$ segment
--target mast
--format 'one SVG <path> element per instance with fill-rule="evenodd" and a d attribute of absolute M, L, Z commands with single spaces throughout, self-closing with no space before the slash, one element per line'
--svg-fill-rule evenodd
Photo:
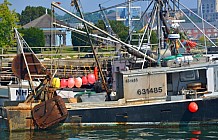
<path fill-rule="evenodd" d="M 74 14 L 59 6 L 56 2 L 52 2 L 51 5 L 63 11 L 77 19 L 83 22 L 87 25 L 93 28 L 106 35 L 110 37 L 124 46 L 125 46 L 125 47 L 129 53 L 136 54 L 142 57 L 144 57 L 154 62 L 156 62 L 156 60 L 147 55 L 142 52 L 137 50 L 138 49 L 132 46 L 133 45 L 128 44 L 113 36 L 103 30 L 102 30 L 99 28 L 90 23 Z"/>
<path fill-rule="evenodd" d="M 158 12 L 157 10 L 157 29 L 158 43 L 157 54 L 158 52 L 158 61 L 157 62 L 159 66 L 160 64 L 160 55 L 161 43 L 162 45 L 161 40 L 161 28 L 160 15 L 161 9 L 162 5 L 161 7 L 161 3 L 162 2 L 158 1 L 157 8 Z"/>
<path fill-rule="evenodd" d="M 87 37 L 89 38 L 89 42 L 91 46 L 94 56 L 96 62 L 101 76 L 103 85 L 106 91 L 108 98 L 109 102 L 111 100 L 110 95 L 110 93 L 107 86 L 102 70 L 97 57 L 94 46 L 92 42 L 88 28 L 85 22 L 83 22 L 83 24 L 85 28 Z M 79 0 L 73 0 L 72 4 L 74 3 L 76 8 L 79 13 L 81 18 L 84 19 L 84 17 L 79 6 L 78 1 Z"/>
<path fill-rule="evenodd" d="M 198 0 L 199 4 L 198 2 L 199 5 L 198 6 L 200 5 L 200 9 L 200 13 L 197 13 L 200 15 L 201 14 L 203 20 L 203 14 L 202 5 L 202 1 L 200 0 Z M 206 38 L 204 34 L 203 38 L 204 36 L 204 42 L 206 54 L 207 56 L 207 47 Z M 204 22 L 202 19 L 202 30 L 205 35 L 205 28 L 204 25 L 205 27 Z M 198 8 L 199 8 L 199 7 L 198 7 Z"/>
<path fill-rule="evenodd" d="M 202 0 L 197 0 L 197 14 L 200 15 L 202 14 Z"/>
<path fill-rule="evenodd" d="M 131 0 L 128 0 L 128 23 L 129 31 L 128 29 L 129 39 L 129 44 L 131 44 L 131 37 L 132 39 L 131 32 L 131 28 L 132 30 L 131 23 L 131 19 L 132 21 L 131 16 Z"/>
<path fill-rule="evenodd" d="M 99 6 L 101 11 L 101 15 L 104 23 L 107 30 L 111 35 L 115 36 L 115 34 L 111 27 L 111 26 L 107 17 L 100 3 Z"/>

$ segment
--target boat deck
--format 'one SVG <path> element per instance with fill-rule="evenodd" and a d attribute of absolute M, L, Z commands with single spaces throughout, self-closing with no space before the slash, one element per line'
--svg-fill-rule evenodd
<path fill-rule="evenodd" d="M 152 100 L 148 100 L 150 101 L 144 99 L 144 100 L 129 101 L 125 101 L 125 99 L 120 99 L 117 101 L 107 101 L 93 102 L 89 102 L 73 103 L 65 103 L 66 107 L 68 110 L 81 109 L 90 109 L 101 108 L 105 108 L 122 107 L 126 107 L 142 105 L 152 104 L 159 103 L 157 104 L 161 103 L 170 102 L 165 100 L 167 99 Z"/>
<path fill-rule="evenodd" d="M 126 103 L 122 103 L 118 101 L 111 101 L 107 102 L 100 102 L 96 103 L 92 102 L 88 102 L 74 103 L 66 103 L 67 110 L 68 109 L 79 109 L 90 108 L 88 109 L 93 108 L 102 108 L 100 107 L 104 108 L 111 107 L 124 106 L 125 104 Z"/>

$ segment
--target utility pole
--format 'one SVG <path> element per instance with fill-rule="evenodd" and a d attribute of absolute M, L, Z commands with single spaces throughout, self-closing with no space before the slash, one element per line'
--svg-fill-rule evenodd
<path fill-rule="evenodd" d="M 131 44 L 131 38 L 132 40 L 131 31 L 132 28 L 131 23 L 131 19 L 132 21 L 131 16 L 131 0 L 128 0 L 128 22 L 129 32 L 128 30 L 129 38 L 129 44 Z"/>
<path fill-rule="evenodd" d="M 157 6 L 157 16 L 156 14 L 157 18 L 157 29 L 158 43 L 157 54 L 158 52 L 158 61 L 157 62 L 160 67 L 160 51 L 162 42 L 161 41 L 161 29 L 160 14 L 161 3 L 162 2 L 158 1 Z"/>

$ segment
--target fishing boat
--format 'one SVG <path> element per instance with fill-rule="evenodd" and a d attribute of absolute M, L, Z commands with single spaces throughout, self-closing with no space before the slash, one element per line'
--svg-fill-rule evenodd
<path fill-rule="evenodd" d="M 119 58 L 113 61 L 112 76 L 113 85 L 112 89 L 108 89 L 102 72 L 100 71 L 101 79 L 105 92 L 99 93 L 84 92 L 77 94 L 69 101 L 64 101 L 57 93 L 55 88 L 51 86 L 51 80 L 55 77 L 41 65 L 34 54 L 26 54 L 22 52 L 14 60 L 14 71 L 15 75 L 22 79 L 31 80 L 31 73 L 44 74 L 45 77 L 42 83 L 36 88 L 31 88 L 31 92 L 28 96 L 24 103 L 13 105 L 8 104 L 0 108 L 0 129 L 12 131 L 16 130 L 45 129 L 54 128 L 54 126 L 83 128 L 90 127 L 115 127 L 119 126 L 128 127 L 159 127 L 201 125 L 218 124 L 218 105 L 218 64 L 216 55 L 207 55 L 207 48 L 203 54 L 180 53 L 180 46 L 182 46 L 179 33 L 168 31 L 165 16 L 160 13 L 165 9 L 168 9 L 166 1 L 158 1 L 154 0 L 154 9 L 150 21 L 153 23 L 154 18 L 159 17 L 157 20 L 160 25 L 157 24 L 157 28 L 164 26 L 164 32 L 158 34 L 159 39 L 163 35 L 166 42 L 169 47 L 164 48 L 160 42 L 158 45 L 158 55 L 141 51 L 136 47 L 125 43 L 113 36 L 84 20 L 80 12 L 80 17 L 66 10 L 54 1 L 51 6 L 57 8 L 71 15 L 77 19 L 83 22 L 85 27 L 89 26 L 98 30 L 124 46 L 128 53 L 138 59 L 133 61 L 126 58 Z M 168 50 L 171 55 L 160 55 L 162 49 Z M 94 49 L 93 53 L 99 68 L 101 71 L 101 67 L 98 63 Z M 23 66 L 17 71 L 17 65 L 18 61 Z M 72 3 L 80 10 L 76 0 Z M 149 30 L 146 28 L 145 34 Z M 193 48 L 196 43 L 192 43 Z M 91 47 L 93 43 L 90 41 Z M 178 4 L 172 3 L 176 6 Z M 87 36 L 89 34 L 87 29 Z M 157 12 L 159 16 L 156 16 Z"/>

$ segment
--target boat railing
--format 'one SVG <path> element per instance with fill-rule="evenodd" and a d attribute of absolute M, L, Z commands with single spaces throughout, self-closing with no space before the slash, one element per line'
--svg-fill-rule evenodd
<path fill-rule="evenodd" d="M 69 75 L 73 73 L 78 73 L 75 75 L 83 75 L 84 73 L 84 67 L 89 70 L 93 70 L 96 65 L 95 66 L 95 61 L 93 57 L 91 56 L 93 53 L 89 51 L 89 52 L 85 51 L 91 46 L 64 46 L 61 53 L 55 53 L 55 50 L 60 48 L 59 46 L 55 47 L 30 47 L 33 49 L 39 49 L 40 51 L 41 52 L 35 54 L 39 59 L 41 62 L 48 70 L 52 70 L 57 69 L 59 75 Z M 17 50 L 13 48 L 6 54 L 4 49 L 2 47 L 2 50 L 0 56 L 0 82 L 4 82 L 9 83 L 12 79 L 16 79 L 11 69 L 12 62 L 13 58 L 18 54 L 16 52 Z M 120 52 L 122 53 L 116 54 L 118 53 L 114 47 L 108 46 L 104 47 L 100 46 L 96 46 L 98 49 L 97 53 L 99 57 L 99 60 L 102 65 L 104 65 L 102 69 L 108 70 L 104 66 L 108 66 L 104 63 L 107 63 L 109 61 L 113 61 L 113 59 L 116 59 L 120 57 L 119 55 L 124 55 L 125 53 Z M 86 49 L 83 51 L 81 50 Z M 73 50 L 78 50 L 76 51 Z"/>

